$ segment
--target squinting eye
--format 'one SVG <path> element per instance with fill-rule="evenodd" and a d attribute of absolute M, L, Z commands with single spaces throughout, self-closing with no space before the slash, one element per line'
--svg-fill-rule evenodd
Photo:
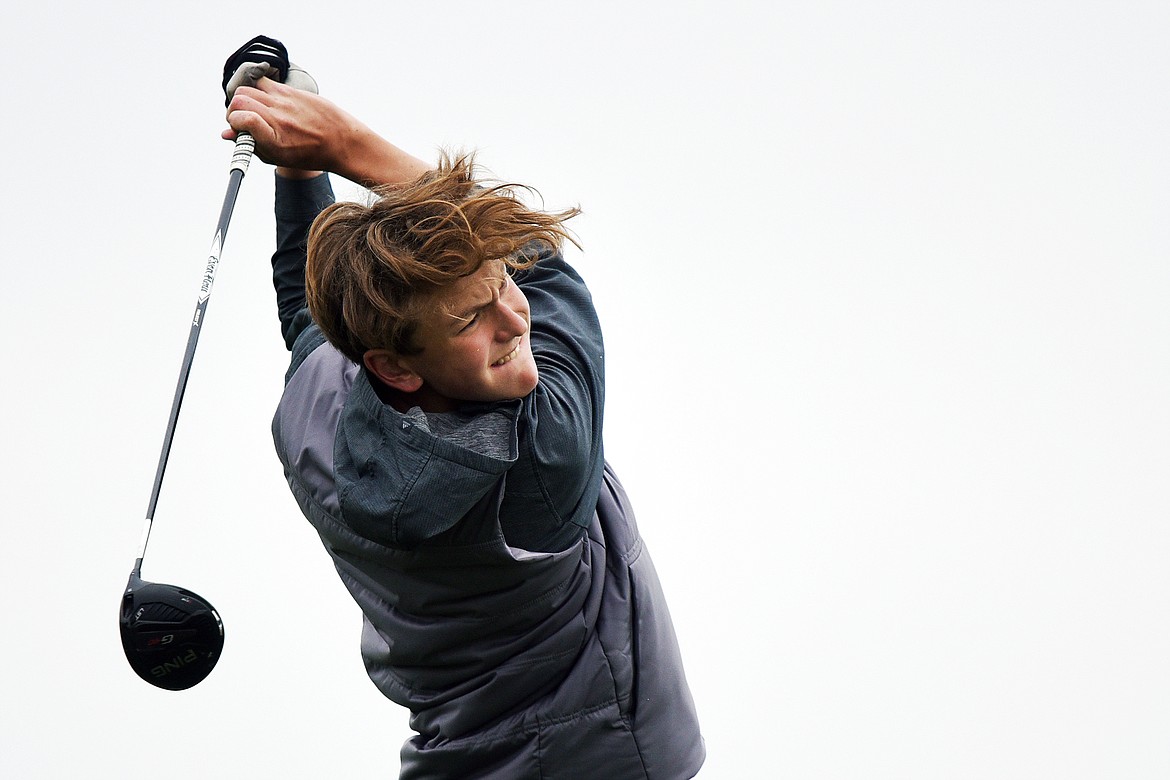
<path fill-rule="evenodd" d="M 465 325 L 461 328 L 459 332 L 463 332 L 467 330 L 473 326 L 477 321 L 479 317 L 479 313 L 477 312 L 471 316 Z"/>

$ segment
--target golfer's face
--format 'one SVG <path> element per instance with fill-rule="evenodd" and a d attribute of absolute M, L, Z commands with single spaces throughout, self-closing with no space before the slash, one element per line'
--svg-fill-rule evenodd
<path fill-rule="evenodd" d="M 417 333 L 417 340 L 424 351 L 408 359 L 414 371 L 420 375 L 431 392 L 452 400 L 473 401 L 498 401 L 524 397 L 536 387 L 538 375 L 529 340 L 530 310 L 527 298 L 507 274 L 504 263 L 497 261 L 485 264 L 475 275 L 463 278 L 437 298 L 424 316 Z"/>

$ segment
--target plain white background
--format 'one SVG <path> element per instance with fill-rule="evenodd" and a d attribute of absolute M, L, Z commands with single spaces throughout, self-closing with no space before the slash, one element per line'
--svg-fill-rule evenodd
<path fill-rule="evenodd" d="M 410 152 L 433 159 L 437 147 L 472 148 L 497 176 L 538 186 L 549 208 L 580 204 L 578 265 L 593 288 L 609 341 L 608 455 L 625 480 L 668 593 L 708 743 L 706 778 L 1164 778 L 1170 775 L 1170 494 L 1170 308 L 1167 147 L 1170 10 L 1160 2 L 286 3 L 280 8 L 206 1 L 188 9 L 126 1 L 29 4 L 2 25 L 4 186 L 0 198 L 4 248 L 3 526 L 0 776 L 44 779 L 166 772 L 170 778 L 395 776 L 407 718 L 366 680 L 358 652 L 360 617 L 285 487 L 267 430 L 285 367 L 267 264 L 273 241 L 271 168 L 255 163 L 239 196 L 187 395 L 143 576 L 196 590 L 217 606 L 227 625 L 225 656 L 208 680 L 183 694 L 155 690 L 130 673 L 118 640 L 115 609 L 133 558 L 201 274 L 228 178 L 219 69 L 229 52 L 258 32 L 281 38 L 329 96 Z"/>

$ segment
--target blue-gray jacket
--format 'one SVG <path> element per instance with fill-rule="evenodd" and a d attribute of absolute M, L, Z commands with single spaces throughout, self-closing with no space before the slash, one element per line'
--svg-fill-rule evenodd
<path fill-rule="evenodd" d="M 333 198 L 326 175 L 305 183 L 277 179 L 278 248 L 273 260 L 282 327 L 293 358 L 273 427 L 275 444 L 293 493 L 333 559 L 337 571 L 364 613 L 362 652 L 370 678 L 388 698 L 410 709 L 414 735 L 401 749 L 401 778 L 573 779 L 690 778 L 703 763 L 704 748 L 665 599 L 622 486 L 604 461 L 601 439 L 604 385 L 601 331 L 585 284 L 560 256 L 551 252 L 515 278 L 532 306 L 531 345 L 540 371 L 539 387 L 523 400 L 467 407 L 440 420 L 417 411 L 403 415 L 382 402 L 365 371 L 334 350 L 308 318 L 303 295 L 304 236 L 316 213 Z"/>

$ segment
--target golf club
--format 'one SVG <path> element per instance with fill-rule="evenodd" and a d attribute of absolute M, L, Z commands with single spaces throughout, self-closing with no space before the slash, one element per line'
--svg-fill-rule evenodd
<path fill-rule="evenodd" d="M 242 132 L 237 138 L 231 162 L 229 183 L 201 284 L 190 332 L 153 485 L 138 553 L 120 607 L 119 623 L 123 648 L 131 668 L 146 682 L 166 690 L 185 690 L 205 679 L 219 660 L 224 641 L 223 624 L 218 614 L 209 602 L 191 591 L 177 586 L 147 582 L 141 578 L 141 570 L 180 409 L 221 252 L 239 189 L 255 148 L 254 139 Z"/>

